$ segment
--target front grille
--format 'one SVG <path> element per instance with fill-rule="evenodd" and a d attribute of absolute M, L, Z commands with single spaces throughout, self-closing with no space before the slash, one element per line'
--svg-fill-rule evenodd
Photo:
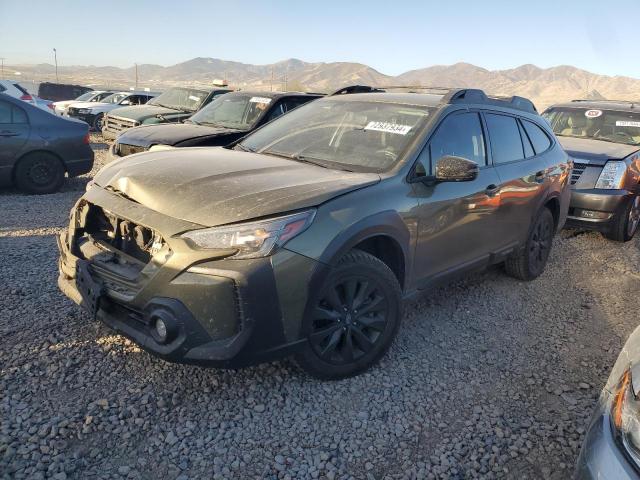
<path fill-rule="evenodd" d="M 118 156 L 123 157 L 137 153 L 140 153 L 146 151 L 146 148 L 141 146 L 131 145 L 126 144 L 116 143 L 115 152 Z"/>
<path fill-rule="evenodd" d="M 140 122 L 131 119 L 120 117 L 115 116 L 107 115 L 104 122 L 103 126 L 103 130 L 107 131 L 114 134 L 118 134 L 130 128 L 140 125 Z"/>
<path fill-rule="evenodd" d="M 584 172 L 587 166 L 587 164 L 583 163 L 575 163 L 574 161 L 574 166 L 572 172 L 570 184 L 573 185 L 577 183 L 581 176 Z"/>
<path fill-rule="evenodd" d="M 169 247 L 158 232 L 115 215 L 87 202 L 82 202 L 76 217 L 84 220 L 76 231 L 75 249 L 81 257 L 91 262 L 91 270 L 111 291 L 128 296 L 134 296 L 142 287 L 141 283 L 146 274 L 140 275 L 143 271 L 147 272 L 152 271 L 160 265 L 157 261 L 151 262 L 152 256 L 161 251 L 166 251 L 165 261 L 170 254 Z"/>
<path fill-rule="evenodd" d="M 77 115 L 78 113 L 78 108 L 68 107 L 67 111 L 68 115 Z"/>

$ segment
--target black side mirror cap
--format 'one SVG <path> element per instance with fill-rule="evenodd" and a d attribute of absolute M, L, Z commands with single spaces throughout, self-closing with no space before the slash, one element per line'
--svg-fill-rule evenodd
<path fill-rule="evenodd" d="M 434 178 L 436 182 L 451 182 L 472 181 L 477 178 L 479 171 L 479 167 L 477 163 L 465 158 L 456 156 L 445 156 L 440 158 L 436 165 Z"/>

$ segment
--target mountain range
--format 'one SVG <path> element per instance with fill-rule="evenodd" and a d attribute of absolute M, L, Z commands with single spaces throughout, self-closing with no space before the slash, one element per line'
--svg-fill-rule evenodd
<path fill-rule="evenodd" d="M 562 66 L 542 68 L 529 64 L 506 70 L 490 70 L 467 63 L 431 66 L 406 72 L 396 76 L 386 75 L 364 64 L 349 62 L 307 62 L 297 59 L 290 59 L 272 64 L 256 65 L 211 58 L 200 57 L 170 66 L 150 64 L 137 65 L 138 86 L 157 90 L 176 85 L 210 85 L 214 79 L 224 79 L 232 86 L 244 89 L 277 90 L 283 89 L 328 92 L 345 85 L 353 84 L 470 87 L 480 88 L 492 94 L 525 96 L 533 100 L 540 110 L 555 102 L 579 98 L 598 98 L 636 100 L 640 99 L 640 79 L 627 77 L 598 75 L 572 66 Z M 61 66 L 58 70 L 60 82 L 117 88 L 129 88 L 135 84 L 136 67 L 91 66 Z M 55 67 L 49 64 L 5 66 L 5 72 L 20 71 L 20 79 L 35 82 L 55 80 Z"/>

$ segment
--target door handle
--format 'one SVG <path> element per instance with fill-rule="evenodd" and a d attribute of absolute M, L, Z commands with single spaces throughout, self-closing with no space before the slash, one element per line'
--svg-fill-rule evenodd
<path fill-rule="evenodd" d="M 5 137 L 10 137 L 17 136 L 20 134 L 17 132 L 13 132 L 5 130 L 6 131 L 0 131 L 0 136 Z"/>
<path fill-rule="evenodd" d="M 492 197 L 499 193 L 500 189 L 500 187 L 494 184 L 489 184 L 491 185 L 487 186 L 485 192 L 487 196 Z"/>
<path fill-rule="evenodd" d="M 535 175 L 535 181 L 538 183 L 543 183 L 546 177 L 546 175 L 544 171 L 537 171 Z"/>

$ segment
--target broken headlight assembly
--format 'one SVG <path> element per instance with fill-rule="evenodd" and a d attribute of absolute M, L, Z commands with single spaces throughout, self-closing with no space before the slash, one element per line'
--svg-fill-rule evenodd
<path fill-rule="evenodd" d="M 202 249 L 219 249 L 224 250 L 235 249 L 238 251 L 230 258 L 244 259 L 264 257 L 270 255 L 273 251 L 304 231 L 310 226 L 315 216 L 315 210 L 309 210 L 302 212 L 258 221 L 191 231 L 185 233 L 180 236 L 193 246 Z"/>
<path fill-rule="evenodd" d="M 616 440 L 633 462 L 637 468 L 640 468 L 640 401 L 636 393 L 638 389 L 638 381 L 636 381 L 636 388 L 634 389 L 631 370 L 626 370 L 618 384 L 614 393 L 613 400 L 611 407 L 611 422 Z M 640 369 L 636 369 L 636 374 L 640 374 Z"/>
<path fill-rule="evenodd" d="M 608 161 L 605 165 L 596 183 L 595 188 L 602 189 L 617 189 L 621 188 L 623 182 L 627 167 L 626 163 L 623 161 Z"/>

